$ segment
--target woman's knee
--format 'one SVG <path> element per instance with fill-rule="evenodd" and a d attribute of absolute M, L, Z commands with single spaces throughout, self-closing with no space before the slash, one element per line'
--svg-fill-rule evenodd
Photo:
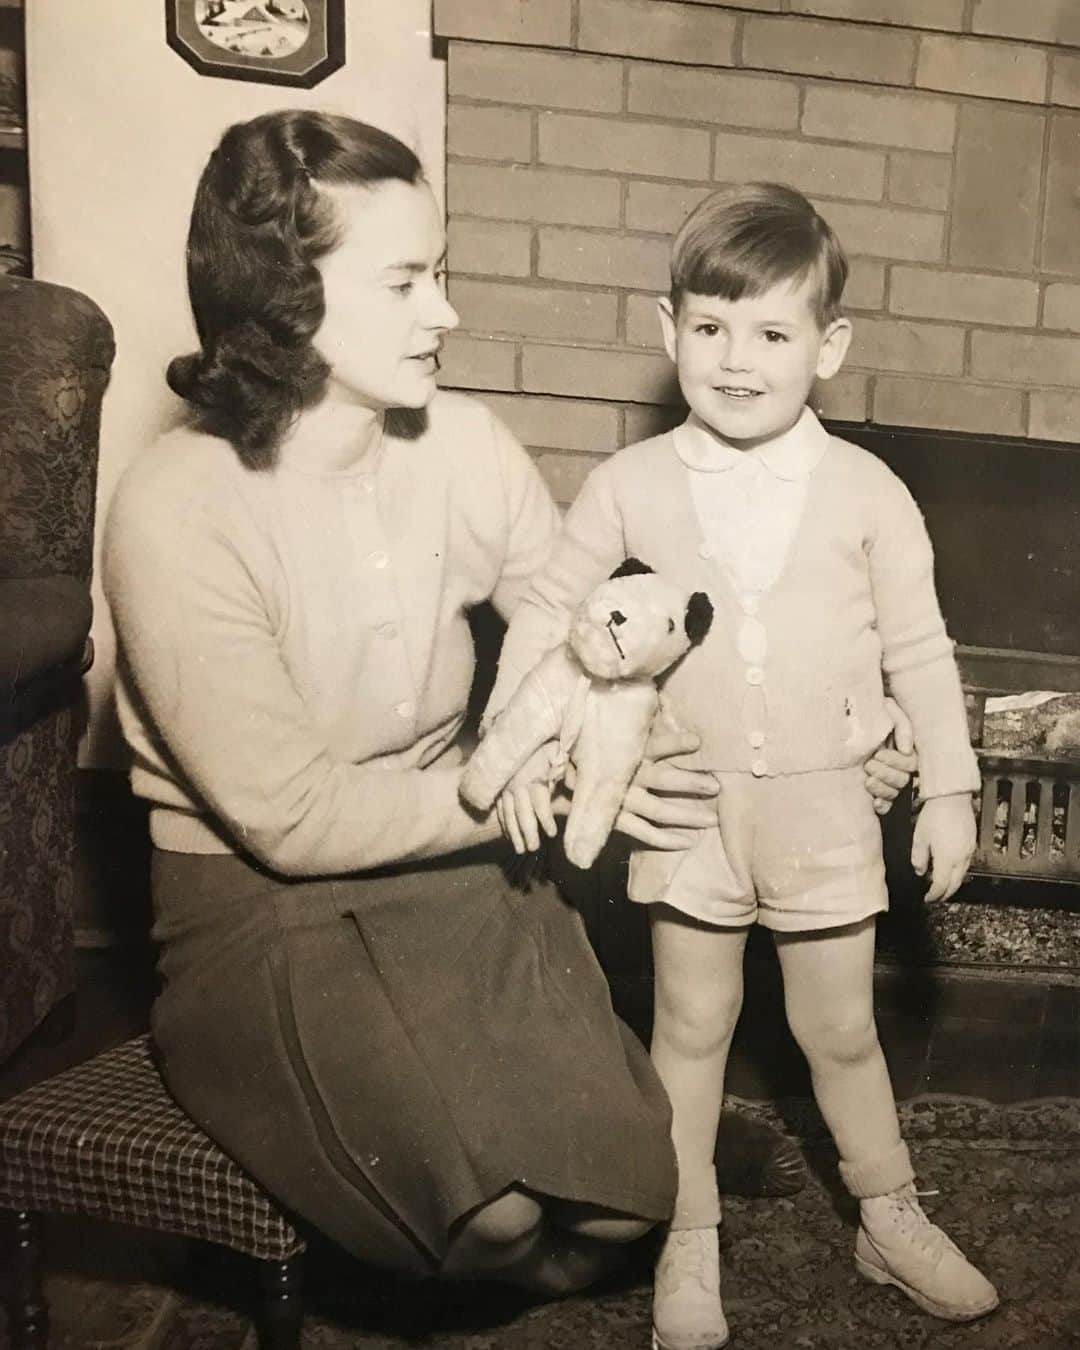
<path fill-rule="evenodd" d="M 491 1246 L 510 1246 L 530 1236 L 539 1226 L 543 1217 L 543 1210 L 539 1202 L 531 1196 L 518 1190 L 510 1190 L 473 1212 L 463 1223 L 457 1235 Z"/>
<path fill-rule="evenodd" d="M 553 1224 L 565 1231 L 601 1242 L 615 1244 L 629 1243 L 644 1237 L 654 1226 L 654 1221 L 586 1203 L 557 1201 L 550 1204 L 546 1211 Z"/>

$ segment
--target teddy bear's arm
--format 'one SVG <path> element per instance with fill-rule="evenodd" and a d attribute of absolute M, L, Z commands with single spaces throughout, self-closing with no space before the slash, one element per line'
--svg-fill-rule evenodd
<path fill-rule="evenodd" d="M 572 802 L 564 834 L 564 851 L 569 861 L 581 869 L 591 866 L 607 839 L 618 816 L 627 789 L 640 762 L 659 701 L 657 691 L 651 680 L 594 683 L 586 700 L 584 720 L 572 754 L 576 771 Z"/>
<path fill-rule="evenodd" d="M 462 775 L 460 792 L 466 802 L 478 809 L 489 810 L 502 790 L 538 747 L 559 735 L 573 689 L 581 678 L 581 668 L 565 647 L 559 647 L 548 653 L 522 681 L 506 706 L 495 719 L 469 761 Z"/>

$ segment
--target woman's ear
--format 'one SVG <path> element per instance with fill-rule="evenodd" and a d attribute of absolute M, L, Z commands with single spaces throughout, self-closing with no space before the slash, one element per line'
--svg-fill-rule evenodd
<path fill-rule="evenodd" d="M 658 315 L 665 348 L 671 361 L 677 364 L 677 319 L 674 307 L 669 297 L 661 295 L 657 302 Z"/>
<path fill-rule="evenodd" d="M 834 320 L 827 327 L 822 339 L 816 369 L 816 377 L 823 380 L 831 379 L 839 370 L 846 356 L 852 337 L 852 325 L 847 318 L 842 317 Z"/>

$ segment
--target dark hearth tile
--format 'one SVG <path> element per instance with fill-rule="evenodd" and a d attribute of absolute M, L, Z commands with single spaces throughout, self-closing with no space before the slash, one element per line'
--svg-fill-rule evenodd
<path fill-rule="evenodd" d="M 1044 1025 L 1070 1031 L 1080 1036 L 1080 987 L 1065 985 L 1052 985 L 1047 989 Z"/>
<path fill-rule="evenodd" d="M 876 1020 L 879 1038 L 887 1060 L 891 1065 L 894 1059 L 926 1060 L 931 1037 L 931 1026 L 919 1019 L 901 1014 L 878 1013 Z"/>
<path fill-rule="evenodd" d="M 944 1018 L 935 1028 L 931 1041 L 928 1059 L 928 1091 L 982 1097 L 995 1102 L 1027 1101 L 1033 1094 L 1038 1055 L 1038 1028 L 970 1018 Z"/>
<path fill-rule="evenodd" d="M 956 975 L 942 972 L 939 978 L 935 1010 L 937 1019 L 954 1017 L 997 1021 L 1008 1024 L 1040 1025 L 1043 1020 L 1047 990 L 1044 984 L 1034 979 L 1015 980 L 1008 977 L 977 977 Z"/>

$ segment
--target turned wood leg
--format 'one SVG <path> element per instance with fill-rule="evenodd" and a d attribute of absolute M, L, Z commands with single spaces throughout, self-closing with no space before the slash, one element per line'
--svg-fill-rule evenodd
<path fill-rule="evenodd" d="M 302 1286 L 303 1254 L 284 1261 L 260 1261 L 263 1290 L 263 1297 L 260 1322 L 260 1350 L 300 1350 L 303 1315 Z"/>
<path fill-rule="evenodd" d="M 41 1222 L 37 1213 L 24 1210 L 12 1213 L 14 1239 L 10 1298 L 8 1304 L 9 1332 L 12 1350 L 46 1350 L 48 1331 L 48 1311 L 43 1291 L 42 1267 Z"/>

